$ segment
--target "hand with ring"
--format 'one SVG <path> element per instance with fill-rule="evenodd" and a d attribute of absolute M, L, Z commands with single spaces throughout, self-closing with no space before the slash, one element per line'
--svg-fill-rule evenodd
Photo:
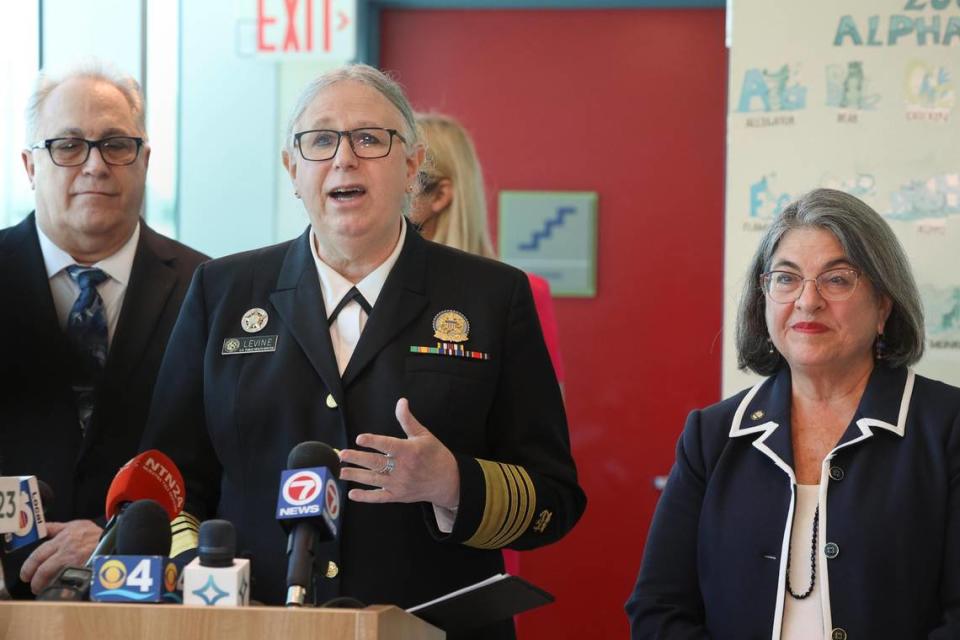
<path fill-rule="evenodd" d="M 341 470 L 341 479 L 374 487 L 378 489 L 349 489 L 348 498 L 358 502 L 378 503 L 397 502 L 428 502 L 440 507 L 455 509 L 459 503 L 459 471 L 455 457 L 435 436 L 414 417 L 405 398 L 401 398 L 396 404 L 396 417 L 407 438 L 399 438 L 367 433 L 357 436 L 356 443 L 379 453 L 349 449 L 340 452 L 341 461 L 356 466 L 344 466 Z"/>
<path fill-rule="evenodd" d="M 375 471 L 379 474 L 384 475 L 388 475 L 394 470 L 396 461 L 390 453 L 386 453 L 383 467 Z"/>

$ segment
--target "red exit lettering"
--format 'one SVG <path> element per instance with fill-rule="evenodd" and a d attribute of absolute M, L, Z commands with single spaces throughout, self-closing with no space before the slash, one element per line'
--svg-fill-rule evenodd
<path fill-rule="evenodd" d="M 269 15 L 267 4 L 275 11 L 280 8 L 277 2 L 269 2 L 265 0 L 257 0 L 257 51 L 262 52 L 273 52 L 292 53 L 313 51 L 314 47 L 313 33 L 314 25 L 314 0 L 283 0 L 282 7 L 283 15 Z M 323 6 L 324 50 L 329 51 L 331 46 L 329 32 L 331 0 L 321 0 Z"/>

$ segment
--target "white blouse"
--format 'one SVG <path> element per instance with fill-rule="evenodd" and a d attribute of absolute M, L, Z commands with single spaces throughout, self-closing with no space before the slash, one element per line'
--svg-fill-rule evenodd
<path fill-rule="evenodd" d="M 795 593 L 802 594 L 810 587 L 811 569 L 811 549 L 814 518 L 818 502 L 819 485 L 797 485 L 797 501 L 791 536 L 791 556 L 789 573 L 791 590 Z M 817 575 L 812 592 L 805 599 L 796 599 L 787 592 L 784 599 L 783 622 L 780 640 L 809 640 L 826 637 L 823 627 L 823 613 L 820 600 L 820 591 L 821 576 Z M 820 565 L 823 543 L 818 540 L 818 565 Z"/>

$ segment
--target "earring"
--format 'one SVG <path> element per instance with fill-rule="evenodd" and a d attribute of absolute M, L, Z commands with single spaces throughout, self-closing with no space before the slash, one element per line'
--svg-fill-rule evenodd
<path fill-rule="evenodd" d="M 412 193 L 414 189 L 413 185 L 408 185 L 406 189 L 407 193 Z"/>
<path fill-rule="evenodd" d="M 293 194 L 295 198 L 300 199 L 301 197 L 301 196 L 298 191 L 293 191 L 295 192 Z"/>
<path fill-rule="evenodd" d="M 885 352 L 887 346 L 884 339 L 883 333 L 878 333 L 875 342 L 875 356 L 876 360 L 883 360 L 885 356 Z"/>
<path fill-rule="evenodd" d="M 770 338 L 767 339 L 768 350 L 768 354 L 772 355 L 776 352 L 775 348 Z"/>

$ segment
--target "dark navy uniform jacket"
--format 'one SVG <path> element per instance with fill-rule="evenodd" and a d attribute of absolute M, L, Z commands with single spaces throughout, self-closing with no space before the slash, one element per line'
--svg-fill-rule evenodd
<path fill-rule="evenodd" d="M 401 252 L 379 296 L 342 378 L 338 373 L 308 231 L 294 241 L 209 262 L 197 271 L 163 363 L 143 448 L 158 448 L 170 455 L 186 477 L 186 510 L 201 520 L 219 516 L 235 523 L 239 550 L 252 554 L 252 597 L 270 604 L 284 601 L 287 538 L 275 519 L 280 474 L 291 448 L 303 440 L 319 440 L 339 449 L 353 446 L 357 434 L 369 432 L 405 437 L 394 415 L 397 399 L 407 396 L 412 413 L 456 455 L 461 479 L 459 511 L 452 534 L 440 534 L 431 505 L 342 503 L 340 541 L 327 544 L 321 552 L 339 567 L 336 577 L 322 580 L 318 601 L 344 594 L 365 602 L 412 606 L 502 572 L 501 548 L 531 549 L 557 540 L 573 527 L 586 505 L 571 455 L 562 401 L 524 272 L 426 241 L 410 228 Z M 470 323 L 465 349 L 489 354 L 488 361 L 411 351 L 411 347 L 437 347 L 432 321 L 443 310 L 458 310 Z M 248 336 L 278 336 L 274 352 L 223 355 L 225 339 Z M 267 311 L 267 326 L 253 335 L 241 330 L 241 317 L 252 307 Z"/>
<path fill-rule="evenodd" d="M 824 614 L 825 636 L 834 640 L 902 640 L 960 638 L 960 389 L 915 375 L 911 370 L 876 367 L 850 426 L 823 463 L 820 483 L 819 560 L 816 573 Z M 796 491 L 790 431 L 791 377 L 786 368 L 747 391 L 690 415 L 677 447 L 677 457 L 652 523 L 637 584 L 626 606 L 634 638 L 780 640 L 787 560 Z"/>

